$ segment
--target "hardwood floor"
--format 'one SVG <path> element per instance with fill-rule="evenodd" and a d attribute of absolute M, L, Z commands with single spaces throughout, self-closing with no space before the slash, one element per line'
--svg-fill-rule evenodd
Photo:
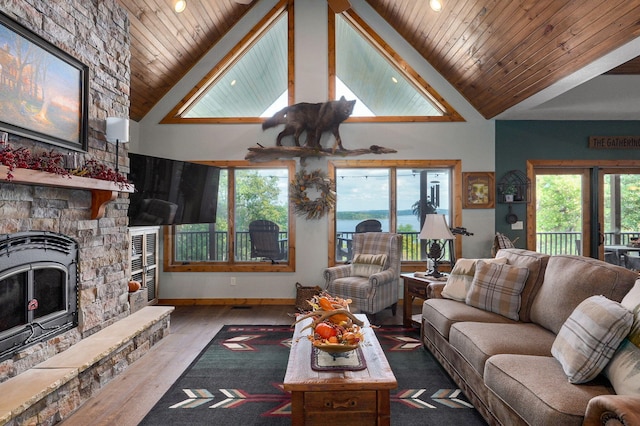
<path fill-rule="evenodd" d="M 146 414 L 190 364 L 206 345 L 224 325 L 248 324 L 265 325 L 276 325 L 289 324 L 294 321 L 290 314 L 295 313 L 295 307 L 291 305 L 283 306 L 272 305 L 250 306 L 243 305 L 238 307 L 226 306 L 177 306 L 171 317 L 170 334 L 149 350 L 146 355 L 109 383 L 96 395 L 60 424 L 67 426 L 103 425 L 136 426 Z M 394 317 L 389 309 L 380 313 L 371 322 L 375 324 L 402 324 L 402 311 L 400 307 Z"/>

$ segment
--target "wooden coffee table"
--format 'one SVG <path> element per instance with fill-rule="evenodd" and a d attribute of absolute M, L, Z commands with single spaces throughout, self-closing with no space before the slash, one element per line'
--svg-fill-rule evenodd
<path fill-rule="evenodd" d="M 311 342 L 308 338 L 311 329 L 301 330 L 312 321 L 310 319 L 296 324 L 288 364 L 284 381 L 284 389 L 291 392 L 292 404 L 292 425 L 390 425 L 390 390 L 397 388 L 397 382 L 374 332 L 370 327 L 365 315 L 356 315 L 366 323 L 363 329 L 364 341 L 361 346 L 367 368 L 359 371 L 314 371 L 311 366 Z"/>

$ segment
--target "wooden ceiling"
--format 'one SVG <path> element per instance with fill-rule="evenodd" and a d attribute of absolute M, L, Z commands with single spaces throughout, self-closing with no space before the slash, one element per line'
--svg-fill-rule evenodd
<path fill-rule="evenodd" d="M 430 9 L 427 0 L 365 0 L 374 9 L 399 33 L 487 119 L 492 118 L 565 77 L 570 75 L 615 49 L 640 36 L 640 0 L 444 0 L 443 11 L 436 13 Z M 190 0 L 186 10 L 178 15 L 171 10 L 172 0 L 121 0 L 122 6 L 129 12 L 131 37 L 131 100 L 130 117 L 137 121 L 143 118 L 149 111 L 246 12 L 252 6 L 233 0 Z M 634 59 L 614 69 L 609 73 L 640 74 L 640 59 Z"/>

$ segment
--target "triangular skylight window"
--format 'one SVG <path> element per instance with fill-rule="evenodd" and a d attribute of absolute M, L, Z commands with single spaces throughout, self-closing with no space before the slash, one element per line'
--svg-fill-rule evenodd
<path fill-rule="evenodd" d="M 245 122 L 252 118 L 259 122 L 259 117 L 270 116 L 287 105 L 291 94 L 288 81 L 292 81 L 288 65 L 291 46 L 289 42 L 289 14 L 287 10 L 288 0 L 282 0 L 271 14 L 267 16 L 211 71 L 163 121 L 163 123 L 192 122 L 219 122 L 239 119 Z"/>
<path fill-rule="evenodd" d="M 389 117 L 393 117 L 393 121 L 463 121 L 462 117 L 385 43 L 354 13 L 350 11 L 335 15 L 335 29 L 334 48 L 329 50 L 335 52 L 335 58 L 330 58 L 330 75 L 335 75 L 335 81 L 330 82 L 331 97 L 338 100 L 341 96 L 357 100 L 352 118 L 374 121 L 383 117 L 389 122 Z M 402 62 L 402 69 L 397 63 Z"/>

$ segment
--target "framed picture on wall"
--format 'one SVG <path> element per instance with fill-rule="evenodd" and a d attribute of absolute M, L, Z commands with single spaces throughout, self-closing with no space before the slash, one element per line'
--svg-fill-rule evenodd
<path fill-rule="evenodd" d="M 0 112 L 0 130 L 14 134 L 75 150 L 87 150 L 88 110 L 88 67 L 68 54 L 17 23 L 5 15 L 0 14 Z"/>
<path fill-rule="evenodd" d="M 470 209 L 481 209 L 494 208 L 495 204 L 495 176 L 493 172 L 462 172 L 463 182 L 463 208 Z"/>

